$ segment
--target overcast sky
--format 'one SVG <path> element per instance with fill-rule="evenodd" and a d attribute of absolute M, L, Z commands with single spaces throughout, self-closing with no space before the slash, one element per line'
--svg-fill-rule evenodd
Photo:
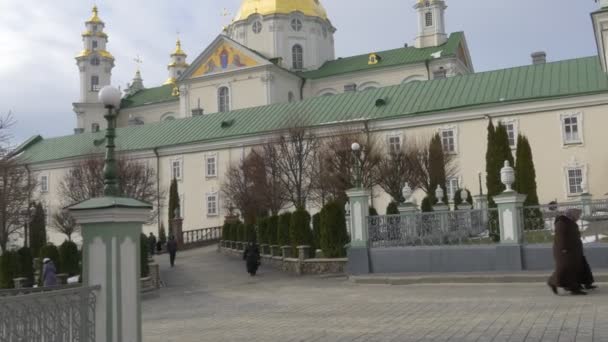
<path fill-rule="evenodd" d="M 79 98 L 78 73 L 74 57 L 82 49 L 81 34 L 94 2 L 90 0 L 0 0 L 0 113 L 13 112 L 17 122 L 14 131 L 14 141 L 19 142 L 35 134 L 41 134 L 45 137 L 72 134 L 76 121 L 71 104 Z M 531 51 L 546 50 L 549 62 L 597 54 L 589 13 L 599 6 L 592 0 L 447 0 L 448 8 L 446 16 L 448 32 L 465 31 L 476 72 L 529 64 Z M 105 21 L 109 40 L 108 50 L 116 57 L 116 66 L 113 71 L 113 85 L 124 87 L 132 79 L 136 66 L 133 60 L 139 53 L 144 62 L 141 68 L 145 86 L 150 87 L 159 85 L 167 79 L 166 65 L 178 31 L 190 62 L 219 34 L 223 25 L 231 20 L 220 15 L 225 7 L 233 15 L 242 0 L 97 0 L 101 19 Z M 417 32 L 416 14 L 412 7 L 415 0 L 322 0 L 334 25 L 338 30 L 335 37 L 337 56 L 346 56 L 399 47 L 406 43 L 412 44 Z"/>

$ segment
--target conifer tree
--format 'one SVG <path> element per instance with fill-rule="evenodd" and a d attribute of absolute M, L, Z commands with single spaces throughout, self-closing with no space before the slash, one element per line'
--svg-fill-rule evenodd
<path fill-rule="evenodd" d="M 44 209 L 41 203 L 36 203 L 34 211 L 30 224 L 30 245 L 32 252 L 34 256 L 39 256 L 41 249 L 45 246 L 47 241 L 46 230 L 46 217 Z"/>
<path fill-rule="evenodd" d="M 537 190 L 536 175 L 531 148 L 527 137 L 519 134 L 517 144 L 517 151 L 516 153 L 517 157 L 515 167 L 515 176 L 516 182 L 515 189 L 518 193 L 527 195 L 524 205 L 527 206 L 532 206 L 539 205 Z"/>
<path fill-rule="evenodd" d="M 349 239 L 346 228 L 346 224 L 343 206 L 334 201 L 325 205 L 321 211 L 320 227 L 321 233 L 321 248 L 325 257 L 333 258 L 346 256 L 346 251 L 344 246 L 349 242 Z"/>
<path fill-rule="evenodd" d="M 280 215 L 279 216 L 277 230 L 277 244 L 280 246 L 288 246 L 290 241 L 289 231 L 290 229 L 291 217 L 292 213 L 287 212 Z"/>
<path fill-rule="evenodd" d="M 486 183 L 490 206 L 494 208 L 495 204 L 492 198 L 505 190 L 505 188 L 500 179 L 500 172 L 504 165 L 504 161 L 508 160 L 512 166 L 514 165 L 513 161 L 513 157 L 509 143 L 507 129 L 500 123 L 495 129 L 492 122 L 490 120 L 488 127 L 488 142 L 486 156 Z"/>
<path fill-rule="evenodd" d="M 169 223 L 168 228 L 169 226 L 170 235 L 172 235 L 172 228 L 171 230 L 172 225 L 172 221 L 175 217 L 175 209 L 180 206 L 180 201 L 178 191 L 178 186 L 177 179 L 174 178 L 171 183 L 170 188 L 168 213 Z"/>
<path fill-rule="evenodd" d="M 448 203 L 446 184 L 447 183 L 446 174 L 446 165 L 442 142 L 439 134 L 435 134 L 430 142 L 429 151 L 429 169 L 430 191 L 428 195 L 434 198 L 435 194 L 434 192 L 438 185 L 443 189 L 444 194 L 444 198 L 440 199 L 435 199 L 436 201 L 440 201 L 444 203 Z"/>

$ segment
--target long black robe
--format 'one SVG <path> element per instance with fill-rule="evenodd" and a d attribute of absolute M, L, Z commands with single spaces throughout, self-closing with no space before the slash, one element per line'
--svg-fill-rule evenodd
<path fill-rule="evenodd" d="M 587 286 L 591 286 L 595 281 L 592 272 L 585 256 L 584 257 L 584 252 L 583 243 L 582 243 L 580 230 L 577 224 L 578 239 L 579 247 L 583 253 L 582 260 L 581 268 L 579 273 L 578 280 L 579 284 Z"/>
<path fill-rule="evenodd" d="M 257 271 L 260 264 L 260 252 L 258 246 L 255 244 L 251 244 L 247 246 L 244 252 L 243 259 L 246 260 L 247 272 L 252 275 L 255 275 Z"/>
<path fill-rule="evenodd" d="M 555 221 L 555 231 L 553 249 L 553 253 L 555 264 L 555 271 L 549 279 L 549 284 L 557 287 L 561 287 L 571 291 L 580 289 L 580 278 L 583 273 L 583 264 L 584 260 L 580 236 L 580 232 L 576 223 L 565 216 L 558 216 Z"/>

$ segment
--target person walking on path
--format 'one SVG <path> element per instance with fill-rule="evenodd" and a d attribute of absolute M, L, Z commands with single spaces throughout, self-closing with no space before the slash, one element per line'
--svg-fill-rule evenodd
<path fill-rule="evenodd" d="M 581 215 L 581 211 L 577 209 L 568 209 L 565 214 L 557 216 L 555 223 L 553 253 L 555 264 L 555 268 L 554 272 L 548 280 L 548 284 L 554 294 L 557 294 L 557 288 L 560 287 L 565 289 L 573 295 L 586 295 L 581 286 L 581 274 L 583 274 L 583 265 L 584 259 L 582 245 L 580 238 L 580 231 L 576 222 L 577 222 Z"/>
<path fill-rule="evenodd" d="M 43 261 L 43 273 L 42 271 L 43 286 L 46 287 L 57 286 L 56 268 L 52 260 L 48 258 L 44 258 Z"/>
<path fill-rule="evenodd" d="M 155 236 L 151 231 L 148 238 L 148 240 L 149 250 L 151 255 L 153 255 L 155 254 L 156 244 L 157 241 Z"/>
<path fill-rule="evenodd" d="M 167 250 L 170 256 L 170 263 L 171 267 L 175 267 L 174 266 L 177 250 L 177 242 L 174 237 L 175 236 L 171 235 L 168 242 L 167 243 Z"/>
<path fill-rule="evenodd" d="M 255 276 L 260 265 L 260 252 L 258 246 L 254 242 L 250 242 L 246 248 L 244 252 L 243 259 L 246 260 L 246 265 L 247 271 L 251 276 Z"/>

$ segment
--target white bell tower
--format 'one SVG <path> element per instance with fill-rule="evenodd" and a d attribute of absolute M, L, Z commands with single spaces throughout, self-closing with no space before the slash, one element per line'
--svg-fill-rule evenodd
<path fill-rule="evenodd" d="M 76 60 L 80 75 L 80 94 L 78 102 L 74 103 L 74 110 L 77 115 L 77 127 L 74 133 L 81 133 L 99 130 L 105 128 L 105 121 L 103 117 L 103 107 L 98 99 L 98 93 L 100 89 L 107 85 L 111 85 L 111 73 L 114 66 L 114 58 L 106 49 L 108 37 L 104 30 L 105 25 L 98 15 L 98 9 L 94 5 L 91 18 L 85 22 L 85 31 L 82 35 L 83 49 L 76 57 Z"/>
<path fill-rule="evenodd" d="M 418 34 L 415 43 L 415 48 L 435 47 L 443 44 L 447 41 L 447 37 L 445 25 L 445 11 L 447 7 L 444 0 L 418 0 L 414 7 L 418 13 L 418 25 L 419 23 Z"/>
<path fill-rule="evenodd" d="M 604 72 L 608 72 L 608 0 L 595 0 L 600 4 L 600 9 L 596 11 L 591 14 L 592 18 L 595 36 L 598 50 L 598 54 L 600 58 L 601 64 Z"/>

